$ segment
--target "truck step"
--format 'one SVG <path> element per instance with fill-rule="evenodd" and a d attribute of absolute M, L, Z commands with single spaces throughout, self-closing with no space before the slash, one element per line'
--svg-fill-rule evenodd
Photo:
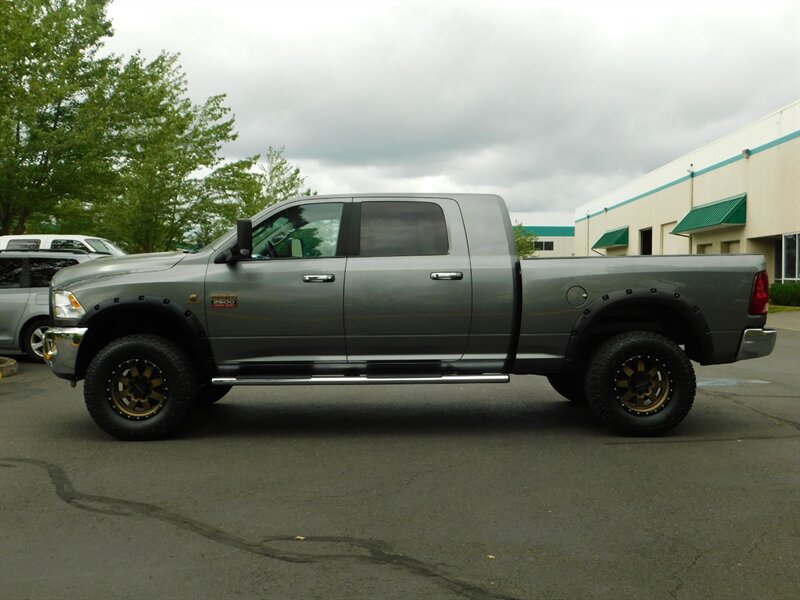
<path fill-rule="evenodd" d="M 473 383 L 509 383 L 510 375 L 500 374 L 494 375 L 455 375 L 433 376 L 358 376 L 354 377 L 342 376 L 281 377 L 256 377 L 252 376 L 212 378 L 211 383 L 215 385 L 364 385 L 387 384 L 444 384 Z"/>

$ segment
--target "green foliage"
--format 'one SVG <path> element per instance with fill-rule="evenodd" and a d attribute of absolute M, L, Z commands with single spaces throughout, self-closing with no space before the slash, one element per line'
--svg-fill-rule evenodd
<path fill-rule="evenodd" d="M 800 283 L 773 283 L 770 287 L 770 302 L 776 305 L 787 306 L 800 306 Z"/>
<path fill-rule="evenodd" d="M 188 98 L 186 78 L 174 54 L 163 53 L 150 63 L 138 54 L 125 60 L 116 56 L 97 58 L 97 53 L 111 29 L 105 15 L 107 0 L 19 0 L 0 4 L 0 107 L 0 234 L 39 231 L 94 234 L 113 239 L 131 251 L 159 251 L 183 245 L 202 246 L 231 226 L 237 216 L 249 215 L 289 196 L 314 193 L 304 189 L 300 170 L 283 158 L 283 150 L 269 148 L 262 164 L 258 155 L 227 162 L 220 155 L 222 146 L 238 137 L 223 95 L 213 96 L 196 106 Z"/>
<path fill-rule="evenodd" d="M 57 212 L 60 204 L 78 199 L 92 201 L 113 178 L 112 150 L 106 124 L 114 117 L 102 99 L 114 60 L 95 57 L 104 37 L 110 34 L 110 24 L 105 17 L 105 2 L 94 0 L 21 0 L 0 3 L 0 150 L 0 233 L 23 233 L 28 219 L 35 213 L 44 214 Z"/>
<path fill-rule="evenodd" d="M 535 243 L 537 239 L 537 235 L 525 233 L 522 223 L 514 223 L 513 229 L 515 238 L 517 255 L 520 258 L 530 258 L 535 256 Z"/>
<path fill-rule="evenodd" d="M 299 168 L 291 164 L 283 155 L 285 148 L 276 149 L 269 146 L 264 161 L 258 164 L 258 178 L 261 188 L 260 196 L 255 199 L 255 203 L 242 202 L 242 216 L 248 216 L 252 215 L 266 207 L 296 196 L 312 196 L 317 194 L 309 188 L 303 189 L 305 178 L 301 176 Z"/>

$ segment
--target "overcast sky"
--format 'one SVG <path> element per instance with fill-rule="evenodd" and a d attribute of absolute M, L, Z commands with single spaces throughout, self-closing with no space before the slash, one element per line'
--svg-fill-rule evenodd
<path fill-rule="evenodd" d="M 236 118 L 239 139 L 223 151 L 231 159 L 265 152 L 268 146 L 285 147 L 285 156 L 302 170 L 308 186 L 321 193 L 416 191 L 500 193 L 513 213 L 528 224 L 572 224 L 574 209 L 645 173 L 748 124 L 798 99 L 800 92 L 800 1 L 722 2 L 674 0 L 670 2 L 333 2 L 115 0 L 108 11 L 116 34 L 105 45 L 113 53 L 129 55 L 138 50 L 151 59 L 163 50 L 179 54 L 195 102 L 223 92 Z"/>

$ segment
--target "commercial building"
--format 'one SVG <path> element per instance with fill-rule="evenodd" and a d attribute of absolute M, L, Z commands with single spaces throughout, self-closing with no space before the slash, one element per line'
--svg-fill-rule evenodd
<path fill-rule="evenodd" d="M 523 233 L 530 235 L 535 235 L 537 239 L 534 243 L 537 257 L 568 257 L 574 255 L 574 244 L 575 228 L 571 226 L 523 226 Z"/>
<path fill-rule="evenodd" d="M 765 255 L 771 281 L 799 281 L 798 250 L 800 246 L 800 100 L 742 129 L 667 164 L 576 210 L 574 248 L 575 255 L 619 255 L 733 253 L 757 253 Z"/>

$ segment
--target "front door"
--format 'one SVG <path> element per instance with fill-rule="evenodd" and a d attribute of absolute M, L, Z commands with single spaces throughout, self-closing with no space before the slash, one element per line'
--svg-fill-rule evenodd
<path fill-rule="evenodd" d="M 340 202 L 298 202 L 253 224 L 253 258 L 233 264 L 209 264 L 206 280 L 205 297 L 208 332 L 217 365 L 261 365 L 279 363 L 345 363 L 346 359 L 343 325 L 343 292 L 346 258 L 339 252 L 339 237 L 344 204 Z"/>

